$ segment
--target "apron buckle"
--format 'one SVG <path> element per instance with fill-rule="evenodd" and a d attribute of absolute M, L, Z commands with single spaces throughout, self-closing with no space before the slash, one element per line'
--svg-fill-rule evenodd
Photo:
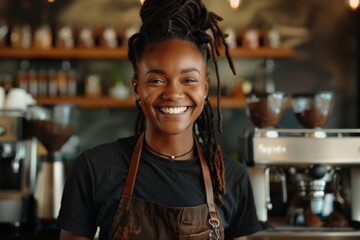
<path fill-rule="evenodd" d="M 220 221 L 218 219 L 214 218 L 210 218 L 209 220 L 209 224 L 212 226 L 212 230 L 209 234 L 209 239 L 212 240 L 219 240 L 220 238 L 220 229 L 219 231 Z"/>

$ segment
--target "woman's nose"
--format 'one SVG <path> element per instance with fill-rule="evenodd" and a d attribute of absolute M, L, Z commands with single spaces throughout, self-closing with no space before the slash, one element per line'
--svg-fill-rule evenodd
<path fill-rule="evenodd" d="M 177 100 L 183 96 L 183 91 L 181 85 L 178 83 L 170 83 L 166 85 L 164 90 L 163 97 L 166 100 Z"/>

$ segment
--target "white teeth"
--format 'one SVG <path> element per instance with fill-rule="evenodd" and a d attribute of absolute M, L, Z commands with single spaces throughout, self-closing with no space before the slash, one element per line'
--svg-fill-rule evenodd
<path fill-rule="evenodd" d="M 187 107 L 160 107 L 161 112 L 168 114 L 179 114 L 184 113 L 187 109 Z"/>

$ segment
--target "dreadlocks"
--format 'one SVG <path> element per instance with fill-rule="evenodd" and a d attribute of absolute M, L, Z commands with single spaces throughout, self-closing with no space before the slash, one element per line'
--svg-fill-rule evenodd
<path fill-rule="evenodd" d="M 190 41 L 196 45 L 207 61 L 212 60 L 214 64 L 217 81 L 217 110 L 218 120 L 217 124 L 219 132 L 222 132 L 222 118 L 220 104 L 220 79 L 217 61 L 217 57 L 220 55 L 219 46 L 219 40 L 225 45 L 225 53 L 231 69 L 235 76 L 235 69 L 229 53 L 229 48 L 225 41 L 225 35 L 218 26 L 218 22 L 223 19 L 213 12 L 209 12 L 200 0 L 146 0 L 143 5 L 140 12 L 140 16 L 142 20 L 142 26 L 139 33 L 134 34 L 129 40 L 128 45 L 128 57 L 132 64 L 134 69 L 134 79 L 137 80 L 137 64 L 144 52 L 144 49 L 151 43 L 173 38 L 176 38 Z M 206 103 L 204 109 L 195 123 L 194 127 L 197 127 L 197 136 L 203 142 L 203 146 L 209 146 L 204 148 L 207 161 L 212 179 L 216 200 L 220 203 L 222 202 L 222 195 L 225 194 L 224 165 L 222 152 L 216 139 L 214 128 L 214 115 L 208 98 L 206 98 Z M 135 133 L 139 134 L 145 130 L 145 118 L 137 100 L 136 104 L 140 111 L 136 122 Z"/>

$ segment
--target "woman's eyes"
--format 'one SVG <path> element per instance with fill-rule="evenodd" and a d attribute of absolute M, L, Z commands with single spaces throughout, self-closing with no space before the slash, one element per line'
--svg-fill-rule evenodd
<path fill-rule="evenodd" d="M 183 80 L 183 83 L 194 83 L 199 82 L 195 79 L 193 78 L 187 78 Z"/>
<path fill-rule="evenodd" d="M 150 79 L 148 82 L 148 83 L 153 84 L 160 84 L 166 82 L 164 80 L 160 79 Z"/>
<path fill-rule="evenodd" d="M 167 82 L 168 81 L 164 79 L 154 78 L 156 79 L 152 79 L 148 80 L 148 83 L 151 84 L 163 84 Z M 193 78 L 185 78 L 179 81 L 183 84 L 190 84 L 198 82 L 198 80 Z"/>

